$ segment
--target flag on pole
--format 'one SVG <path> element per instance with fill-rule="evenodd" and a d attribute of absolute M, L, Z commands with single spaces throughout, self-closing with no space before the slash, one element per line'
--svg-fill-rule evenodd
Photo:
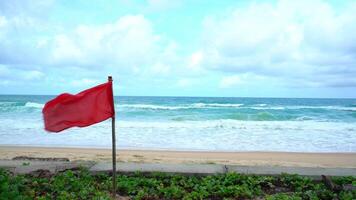
<path fill-rule="evenodd" d="M 85 127 L 105 120 L 114 116 L 115 114 L 113 99 L 112 82 L 108 80 L 108 82 L 83 91 L 75 95 L 70 94 L 66 93 L 62 94 L 51 100 L 46 103 L 42 111 L 45 125 L 45 130 L 52 132 L 59 132 L 66 129 L 73 127 Z"/>
<path fill-rule="evenodd" d="M 113 197 L 116 198 L 116 147 L 115 124 L 115 116 L 114 101 L 112 87 L 112 77 L 108 76 L 108 82 L 83 91 L 75 95 L 64 93 L 49 101 L 45 105 L 42 111 L 45 126 L 45 130 L 52 132 L 59 132 L 68 128 L 75 127 L 85 127 L 105 120 L 112 117 L 112 143 L 113 181 Z"/>

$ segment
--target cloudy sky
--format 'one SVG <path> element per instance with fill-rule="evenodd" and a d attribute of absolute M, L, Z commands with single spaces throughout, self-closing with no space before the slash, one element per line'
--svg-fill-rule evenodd
<path fill-rule="evenodd" d="M 155 0 L 139 1 L 129 0 L 93 1 L 81 0 L 77 1 L 63 0 L 1 0 L 0 5 L 0 94 L 56 94 L 64 92 L 76 93 L 84 89 L 106 81 L 108 75 L 112 75 L 115 82 L 115 95 L 166 96 L 238 96 L 261 97 L 356 97 L 356 1 L 279 1 L 193 0 Z"/>

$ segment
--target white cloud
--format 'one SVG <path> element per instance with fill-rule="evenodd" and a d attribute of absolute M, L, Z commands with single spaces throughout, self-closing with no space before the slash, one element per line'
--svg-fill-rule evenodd
<path fill-rule="evenodd" d="M 8 86 L 10 83 L 10 81 L 6 80 L 0 80 L 0 85 L 3 86 Z"/>
<path fill-rule="evenodd" d="M 105 80 L 107 75 L 113 75 L 121 87 L 131 88 L 138 91 L 147 91 L 148 87 L 156 86 L 160 89 L 175 87 L 188 88 L 209 95 L 215 92 L 216 87 L 233 88 L 237 86 L 252 87 L 278 87 L 281 91 L 288 87 L 345 87 L 356 86 L 356 24 L 356 2 L 343 3 L 336 6 L 326 1 L 286 1 L 266 2 L 256 1 L 221 11 L 221 15 L 209 16 L 203 21 L 202 37 L 184 37 L 171 32 L 168 17 L 179 15 L 177 20 L 183 24 L 173 24 L 178 28 L 182 27 L 189 36 L 191 30 L 198 27 L 199 20 L 193 20 L 185 26 L 181 13 L 164 13 L 180 6 L 180 1 L 155 0 L 143 2 L 120 1 L 116 4 L 100 4 L 101 7 L 121 5 L 129 8 L 126 13 L 142 13 L 137 15 L 122 15 L 115 19 L 112 14 L 106 15 L 105 11 L 97 12 L 85 7 L 79 14 L 88 13 L 85 17 L 72 20 L 66 17 L 62 18 L 58 15 L 77 16 L 69 10 L 62 8 L 75 6 L 56 1 L 36 0 L 14 0 L 12 1 L 0 1 L 0 76 L 2 84 L 13 85 L 15 90 L 20 84 L 32 87 L 36 84 L 53 94 L 52 88 L 63 90 L 70 85 L 82 88 L 103 82 L 95 80 Z M 213 8 L 209 13 L 217 13 L 227 7 L 218 6 Z M 157 12 L 168 19 L 157 18 Z M 201 87 L 192 87 L 206 82 Z M 205 12 L 197 14 L 197 19 Z M 187 14 L 193 9 L 187 9 Z M 338 91 L 338 88 L 330 90 Z"/>
<path fill-rule="evenodd" d="M 10 65 L 21 68 L 25 65 L 30 65 L 42 63 L 47 59 L 48 49 L 43 49 L 39 46 L 37 46 L 35 41 L 42 39 L 46 35 L 45 31 L 54 30 L 53 26 L 50 27 L 45 21 L 48 11 L 50 5 L 49 1 L 45 2 L 39 1 L 31 1 L 27 0 L 21 1 L 15 0 L 13 1 L 0 1 L 0 63 Z"/>
<path fill-rule="evenodd" d="M 209 17 L 204 21 L 203 39 L 204 43 L 202 55 L 203 59 L 200 65 L 206 68 L 235 74 L 250 73 L 266 76 L 283 78 L 289 81 L 303 80 L 307 82 L 313 82 L 320 86 L 333 86 L 334 82 L 327 80 L 327 74 L 334 73 L 334 79 L 341 81 L 356 76 L 356 28 L 356 3 L 351 3 L 345 7 L 335 8 L 323 1 L 279 1 L 275 4 L 253 3 L 246 7 L 237 8 L 222 16 Z M 352 86 L 356 86 L 353 82 L 349 82 Z"/>
<path fill-rule="evenodd" d="M 158 75 L 167 75 L 169 74 L 171 69 L 170 66 L 167 65 L 162 63 L 157 63 L 153 65 L 154 66 L 150 68 L 151 72 Z"/>
<path fill-rule="evenodd" d="M 94 79 L 82 78 L 84 79 L 74 80 L 69 82 L 70 85 L 76 87 L 81 87 L 94 86 L 99 83 L 99 81 Z"/>
<path fill-rule="evenodd" d="M 43 78 L 44 76 L 45 78 L 45 74 L 39 71 L 33 70 L 29 71 L 24 71 L 22 74 L 23 78 L 26 80 L 38 80 Z"/>
<path fill-rule="evenodd" d="M 56 36 L 52 53 L 52 57 L 56 63 L 65 63 L 69 65 L 94 66 L 110 65 L 123 68 L 128 67 L 144 65 L 152 61 L 154 57 L 160 51 L 157 43 L 159 39 L 159 36 L 154 34 L 150 23 L 143 15 L 138 15 L 134 16 L 126 16 L 119 18 L 115 23 L 96 26 L 79 25 L 72 33 L 63 34 Z"/>
<path fill-rule="evenodd" d="M 179 0 L 149 0 L 147 1 L 148 5 L 148 9 L 154 11 L 159 11 L 166 10 L 170 9 L 175 8 L 181 5 L 181 1 Z"/>
<path fill-rule="evenodd" d="M 0 77 L 4 77 L 9 75 L 10 74 L 10 70 L 4 65 L 1 65 L 0 63 Z"/>
<path fill-rule="evenodd" d="M 82 54 L 82 50 L 78 47 L 74 43 L 71 39 L 64 35 L 59 35 L 54 38 L 54 44 L 53 53 L 52 57 L 54 62 L 63 62 L 67 61 L 76 60 L 76 62 L 82 62 L 84 58 Z"/>
<path fill-rule="evenodd" d="M 178 80 L 176 85 L 179 87 L 185 88 L 188 87 L 192 86 L 194 83 L 195 82 L 191 79 L 183 78 L 184 79 L 180 79 Z"/>
<path fill-rule="evenodd" d="M 46 73 L 46 78 L 61 82 L 59 77 L 67 77 L 76 78 L 76 81 L 66 81 L 74 86 L 89 86 L 92 80 L 100 79 L 109 75 L 120 75 L 120 80 L 132 76 L 141 80 L 149 80 L 157 76 L 174 77 L 177 70 L 177 64 L 181 59 L 177 54 L 178 44 L 154 32 L 151 21 L 142 15 L 128 15 L 119 17 L 116 21 L 94 25 L 80 24 L 74 28 L 63 24 L 59 27 L 53 24 L 40 21 L 29 11 L 24 11 L 18 7 L 11 12 L 9 10 L 6 15 L 0 17 L 0 63 L 7 66 L 7 72 L 1 68 L 1 77 L 6 76 L 6 80 L 12 84 L 16 73 L 21 74 L 21 80 L 23 84 L 29 83 L 33 80 L 40 80 Z M 8 8 L 9 4 L 4 5 L 0 4 L 0 14 L 2 6 Z M 50 25 L 45 28 L 41 25 Z M 42 33 L 43 28 L 48 29 Z"/>
<path fill-rule="evenodd" d="M 286 86 L 287 81 L 288 85 L 289 86 L 293 87 L 297 84 L 299 84 L 299 82 L 297 83 L 295 79 L 293 83 L 288 83 L 289 82 L 288 78 L 280 77 L 274 77 L 261 75 L 247 72 L 248 73 L 242 73 L 234 75 L 223 76 L 220 80 L 219 85 L 220 88 L 231 88 L 245 86 L 243 87 L 254 88 L 259 88 L 267 86 L 270 87 L 275 87 Z"/>
<path fill-rule="evenodd" d="M 223 88 L 228 88 L 239 85 L 243 84 L 243 82 L 240 77 L 239 75 L 235 75 L 231 76 L 227 76 L 222 78 L 220 82 L 220 87 Z"/>
<path fill-rule="evenodd" d="M 176 53 L 177 44 L 162 37 L 154 32 L 151 22 L 142 15 L 127 15 L 119 18 L 112 23 L 108 23 L 99 25 L 79 25 L 73 29 L 63 28 L 58 30 L 53 34 L 43 35 L 36 33 L 39 28 L 35 26 L 42 24 L 37 24 L 31 25 L 22 22 L 20 27 L 14 20 L 9 21 L 5 18 L 0 18 L 2 24 L 6 24 L 6 30 L 2 31 L 0 26 L 0 64 L 5 64 L 9 66 L 13 69 L 28 70 L 36 66 L 36 70 L 51 71 L 57 68 L 69 68 L 76 67 L 76 71 L 82 72 L 88 69 L 93 70 L 100 70 L 103 74 L 112 73 L 143 75 L 148 76 L 159 75 L 163 75 L 167 76 L 171 71 L 171 66 L 179 60 Z M 26 21 L 25 15 L 21 18 L 15 15 L 13 19 L 20 19 Z M 82 77 L 88 77 L 84 73 Z M 36 27 L 31 29 L 32 25 Z M 34 19 L 30 17 L 27 19 Z"/>
<path fill-rule="evenodd" d="M 7 20 L 5 16 L 0 16 L 0 28 L 1 28 L 7 25 L 8 21 L 7 23 Z"/>
<path fill-rule="evenodd" d="M 10 85 L 18 85 L 27 82 L 28 84 L 32 84 L 34 80 L 35 81 L 41 80 L 45 78 L 45 74 L 43 72 L 36 70 L 27 70 L 12 68 L 6 65 L 1 65 L 0 63 L 0 78 L 3 84 Z"/>
<path fill-rule="evenodd" d="M 188 67 L 193 70 L 199 70 L 200 68 L 201 63 L 203 59 L 203 53 L 200 51 L 196 51 L 198 52 L 194 52 L 191 56 L 188 63 Z"/>

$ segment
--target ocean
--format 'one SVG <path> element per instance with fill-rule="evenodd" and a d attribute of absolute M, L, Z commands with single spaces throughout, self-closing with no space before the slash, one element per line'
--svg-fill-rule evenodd
<path fill-rule="evenodd" d="M 312 99 L 290 98 L 247 98 L 189 97 L 115 97 L 117 144 L 118 149 L 154 149 L 177 150 L 230 151 L 275 151 L 298 152 L 356 152 L 356 99 Z M 110 120 L 85 128 L 72 128 L 59 133 L 49 133 L 44 131 L 41 110 L 46 102 L 55 96 L 19 95 L 0 95 L 0 145 L 18 145 L 60 147 L 82 147 L 111 148 L 111 124 Z"/>

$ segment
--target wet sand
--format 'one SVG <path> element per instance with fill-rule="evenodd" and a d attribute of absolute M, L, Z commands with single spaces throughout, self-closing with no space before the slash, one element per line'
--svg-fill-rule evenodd
<path fill-rule="evenodd" d="M 192 163 L 215 164 L 224 164 L 250 166 L 282 166 L 305 167 L 322 167 L 331 168 L 335 167 L 348 168 L 356 168 L 356 153 L 303 153 L 281 152 L 216 152 L 194 151 L 147 150 L 121 150 L 117 150 L 117 160 L 120 162 L 157 163 Z M 14 146 L 0 146 L 0 159 L 11 159 L 17 156 L 24 156 L 46 158 L 68 158 L 72 161 L 80 160 L 103 161 L 111 161 L 111 149 L 79 148 L 38 147 Z"/>

